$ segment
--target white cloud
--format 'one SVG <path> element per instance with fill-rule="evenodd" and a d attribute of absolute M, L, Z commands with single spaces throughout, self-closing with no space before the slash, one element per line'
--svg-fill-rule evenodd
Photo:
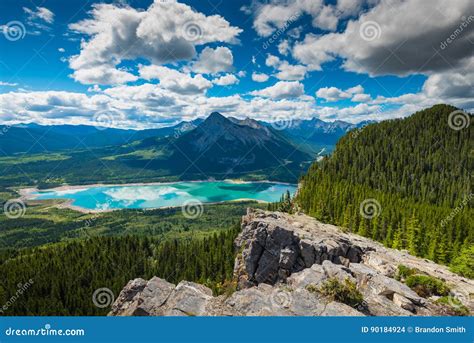
<path fill-rule="evenodd" d="M 270 67 L 277 67 L 280 63 L 280 59 L 276 56 L 269 54 L 268 55 L 265 61 L 265 64 Z"/>
<path fill-rule="evenodd" d="M 221 72 L 231 71 L 233 67 L 233 57 L 232 53 L 230 49 L 226 47 L 218 47 L 214 49 L 207 47 L 199 54 L 198 60 L 192 65 L 192 70 L 199 73 L 208 74 L 213 74 Z"/>
<path fill-rule="evenodd" d="M 286 26 L 296 18 L 309 14 L 312 18 L 312 27 L 333 31 L 337 28 L 339 20 L 359 14 L 362 10 L 364 4 L 371 5 L 378 0 L 339 0 L 335 5 L 331 4 L 325 4 L 325 0 L 273 0 L 264 3 L 258 2 L 254 2 L 250 13 L 254 13 L 254 18 L 253 27 L 260 36 L 270 36 L 273 32 Z"/>
<path fill-rule="evenodd" d="M 28 17 L 27 20 L 32 23 L 33 23 L 38 20 L 43 21 L 48 24 L 52 24 L 54 21 L 54 13 L 52 12 L 48 9 L 44 7 L 38 7 L 37 6 L 35 10 L 25 7 L 23 7 L 24 12 L 26 13 Z"/>
<path fill-rule="evenodd" d="M 356 86 L 352 87 L 345 90 L 342 90 L 336 87 L 323 87 L 316 91 L 316 96 L 325 100 L 329 102 L 334 102 L 346 99 L 353 98 L 353 99 L 357 97 L 357 102 L 365 102 L 359 100 L 365 98 L 361 97 L 364 91 L 363 87 L 360 85 Z M 370 100 L 370 95 L 369 98 Z"/>
<path fill-rule="evenodd" d="M 212 87 L 212 83 L 200 74 L 193 76 L 177 71 L 177 70 L 161 66 L 151 65 L 146 66 L 139 66 L 139 72 L 141 77 L 148 80 L 158 79 L 162 88 L 181 94 L 189 95 L 196 94 L 202 94 Z"/>
<path fill-rule="evenodd" d="M 303 80 L 305 77 L 307 69 L 305 66 L 301 65 L 290 65 L 287 61 L 283 61 L 277 68 L 278 68 L 279 72 L 275 74 L 275 78 L 276 77 L 281 80 L 287 80 L 292 81 L 299 80 Z"/>
<path fill-rule="evenodd" d="M 0 86 L 10 87 L 14 87 L 18 85 L 17 83 L 6 82 L 0 81 Z"/>
<path fill-rule="evenodd" d="M 286 56 L 288 53 L 290 49 L 289 43 L 288 40 L 283 40 L 277 45 L 279 53 Z"/>
<path fill-rule="evenodd" d="M 324 87 L 316 91 L 316 96 L 330 102 L 333 102 L 349 98 L 351 97 L 351 95 L 335 87 Z"/>
<path fill-rule="evenodd" d="M 253 74 L 252 72 L 252 80 L 256 82 L 266 82 L 269 78 L 270 77 L 266 74 L 262 73 L 258 73 L 254 72 Z"/>
<path fill-rule="evenodd" d="M 87 68 L 79 68 L 71 75 L 75 80 L 85 84 L 115 85 L 124 83 L 129 82 L 135 81 L 139 78 L 128 71 L 116 68 L 110 65 L 105 64 L 101 65 L 91 66 Z"/>
<path fill-rule="evenodd" d="M 64 53 L 65 51 L 65 49 L 63 48 L 58 48 L 58 52 Z"/>
<path fill-rule="evenodd" d="M 358 18 L 350 21 L 343 32 L 316 36 L 309 33 L 302 42 L 295 44 L 292 53 L 295 58 L 312 70 L 321 70 L 323 64 L 342 57 L 344 70 L 367 74 L 371 76 L 388 75 L 406 76 L 416 74 L 426 74 L 427 78 L 418 97 L 435 99 L 439 102 L 449 103 L 466 108 L 472 108 L 473 104 L 474 75 L 472 71 L 474 66 L 473 48 L 474 30 L 470 29 L 474 23 L 474 8 L 474 2 L 469 0 L 458 0 L 455 5 L 441 0 L 433 0 L 428 7 L 415 0 L 381 2 Z M 355 100 L 360 100 L 362 96 L 358 96 Z"/>
<path fill-rule="evenodd" d="M 89 36 L 89 40 L 82 40 L 80 53 L 70 59 L 70 66 L 74 71 L 72 75 L 77 81 L 84 83 L 107 84 L 110 79 L 110 75 L 115 74 L 109 69 L 115 69 L 123 60 L 134 60 L 140 57 L 150 61 L 155 64 L 159 64 L 183 60 L 191 60 L 196 54 L 195 46 L 216 42 L 238 43 L 237 37 L 242 30 L 229 24 L 225 19 L 218 15 L 207 16 L 193 10 L 190 6 L 171 0 L 164 1 L 156 0 L 147 10 L 139 10 L 126 6 L 120 6 L 109 4 L 95 4 L 90 13 L 91 17 L 69 25 L 70 29 L 77 33 Z M 84 69 L 92 69 L 96 71 L 108 71 L 101 83 L 100 74 L 90 79 L 80 75 L 88 74 Z M 131 76 L 122 75 L 113 81 L 131 80 Z"/>
<path fill-rule="evenodd" d="M 239 83 L 239 80 L 235 75 L 231 74 L 226 74 L 212 81 L 215 84 L 222 86 L 226 86 L 235 84 Z"/>
<path fill-rule="evenodd" d="M 274 76 L 281 80 L 290 81 L 296 81 L 304 79 L 307 71 L 307 67 L 303 65 L 292 65 L 285 61 L 280 60 L 278 57 L 270 54 L 268 55 L 265 62 L 267 66 L 272 67 L 278 71 Z"/>
<path fill-rule="evenodd" d="M 462 17 L 474 11 L 474 3 L 470 0 L 458 0 L 454 6 L 448 2 L 440 0 L 433 0 L 428 7 L 416 0 L 397 0 L 389 2 L 383 1 L 357 19 L 349 21 L 344 32 L 317 36 L 312 34 L 307 35 L 304 41 L 295 45 L 293 49 L 293 56 L 316 71 L 320 70 L 323 63 L 334 60 L 338 56 L 344 59 L 344 66 L 346 70 L 373 75 L 407 75 L 413 73 L 428 73 L 445 70 L 457 67 L 472 56 L 472 50 L 464 48 L 471 45 L 474 38 L 474 30 L 464 30 L 450 46 L 442 51 L 441 46 L 442 40 L 449 37 L 462 23 Z"/>
<path fill-rule="evenodd" d="M 368 94 L 356 94 L 352 97 L 351 101 L 354 102 L 369 102 L 371 100 L 371 96 Z"/>
<path fill-rule="evenodd" d="M 250 93 L 251 95 L 258 96 L 266 97 L 276 99 L 281 99 L 296 98 L 302 96 L 304 93 L 304 86 L 300 82 L 294 81 L 296 82 L 279 81 L 275 85 L 259 90 L 254 91 Z"/>

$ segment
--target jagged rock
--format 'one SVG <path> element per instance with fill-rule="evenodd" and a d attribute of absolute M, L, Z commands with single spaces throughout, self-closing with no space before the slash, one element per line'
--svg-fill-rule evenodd
<path fill-rule="evenodd" d="M 165 305 L 167 315 L 177 316 L 182 315 L 195 316 L 207 314 L 206 309 L 207 302 L 212 299 L 212 290 L 202 285 L 186 281 L 182 281 L 174 289 L 170 295 Z"/>
<path fill-rule="evenodd" d="M 234 276 L 239 289 L 231 295 L 214 297 L 210 289 L 195 283 L 183 281 L 176 286 L 156 277 L 148 281 L 138 279 L 130 281 L 122 291 L 113 306 L 110 315 L 167 315 L 232 316 L 320 316 L 329 315 L 348 316 L 361 315 L 400 316 L 423 315 L 449 315 L 454 312 L 436 303 L 435 298 L 423 299 L 404 284 L 393 278 L 399 264 L 418 269 L 428 275 L 444 280 L 459 299 L 463 299 L 464 305 L 473 310 L 472 297 L 474 293 L 474 282 L 452 273 L 446 267 L 410 255 L 406 252 L 386 248 L 378 243 L 357 235 L 343 232 L 335 226 L 320 223 L 304 214 L 289 215 L 282 213 L 249 209 L 242 221 L 242 230 L 235 242 L 237 253 L 234 268 Z M 365 301 L 352 307 L 325 297 L 319 293 L 320 286 L 330 278 L 336 278 L 342 282 L 347 279 L 353 282 L 361 293 Z"/>
<path fill-rule="evenodd" d="M 415 307 L 413 303 L 408 299 L 401 295 L 397 293 L 394 293 L 393 296 L 393 303 L 399 306 L 404 309 L 412 312 L 415 311 Z"/>

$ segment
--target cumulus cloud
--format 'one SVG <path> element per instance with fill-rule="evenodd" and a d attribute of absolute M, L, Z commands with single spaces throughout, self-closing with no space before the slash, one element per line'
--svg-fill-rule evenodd
<path fill-rule="evenodd" d="M 147 10 L 138 10 L 128 6 L 121 6 L 110 4 L 98 4 L 94 5 L 89 18 L 69 25 L 70 30 L 89 37 L 89 40 L 82 40 L 80 53 L 70 59 L 70 67 L 74 70 L 72 77 L 82 83 L 107 84 L 111 81 L 118 83 L 133 78 L 129 75 L 125 76 L 121 73 L 114 73 L 119 77 L 115 80 L 110 80 L 110 76 L 115 74 L 109 69 L 115 69 L 123 60 L 134 60 L 138 58 L 144 58 L 155 64 L 160 64 L 184 60 L 190 60 L 196 56 L 195 46 L 216 42 L 238 43 L 237 37 L 242 30 L 229 24 L 224 18 L 218 15 L 207 16 L 199 12 L 194 11 L 190 6 L 171 0 L 165 1 L 156 0 Z M 91 79 L 83 75 L 92 75 L 82 70 L 91 69 L 108 72 L 103 82 L 99 82 L 100 74 Z"/>
<path fill-rule="evenodd" d="M 338 56 L 344 58 L 344 66 L 346 70 L 374 75 L 407 75 L 413 73 L 428 73 L 446 70 L 455 67 L 459 66 L 472 56 L 473 49 L 466 49 L 466 46 L 471 46 L 474 39 L 474 30 L 466 30 L 445 50 L 440 49 L 443 38 L 448 38 L 462 23 L 462 17 L 474 12 L 474 2 L 467 0 L 458 0 L 455 7 L 448 2 L 440 0 L 433 0 L 428 7 L 416 0 L 398 0 L 390 2 L 381 2 L 376 6 L 356 20 L 349 21 L 344 32 L 327 34 L 319 36 L 312 34 L 307 35 L 303 42 L 297 43 L 293 49 L 293 55 L 300 61 L 316 70 L 320 70 L 323 63 L 334 60 Z"/>
<path fill-rule="evenodd" d="M 231 74 L 226 74 L 212 81 L 213 83 L 222 86 L 226 86 L 235 84 L 239 83 L 239 80 L 235 75 Z"/>
<path fill-rule="evenodd" d="M 282 40 L 277 46 L 279 53 L 286 56 L 288 53 L 290 49 L 290 48 L 288 40 Z"/>
<path fill-rule="evenodd" d="M 427 79 L 418 97 L 424 99 L 435 99 L 439 102 L 445 102 L 471 109 L 473 104 L 474 75 L 472 71 L 474 66 L 474 30 L 470 29 L 474 23 L 474 2 L 467 0 L 457 0 L 456 5 L 440 0 L 433 0 L 428 7 L 415 0 L 397 0 L 390 2 L 381 2 L 358 18 L 349 21 L 343 32 L 320 35 L 308 34 L 303 41 L 295 44 L 292 51 L 293 56 L 311 70 L 321 70 L 324 63 L 341 58 L 345 70 L 368 74 L 373 77 L 383 75 L 405 76 L 415 74 L 427 75 Z M 357 96 L 355 100 L 360 101 L 363 96 Z"/>
<path fill-rule="evenodd" d="M 256 82 L 266 82 L 269 78 L 269 76 L 267 74 L 263 73 L 259 73 L 253 72 L 251 78 L 252 76 L 252 80 Z"/>
<path fill-rule="evenodd" d="M 139 71 L 140 75 L 143 79 L 150 80 L 158 79 L 162 87 L 179 94 L 191 95 L 194 94 L 202 94 L 212 87 L 212 83 L 200 74 L 193 76 L 180 72 L 177 70 L 161 66 L 151 65 L 146 66 L 139 66 Z"/>
<path fill-rule="evenodd" d="M 254 91 L 250 93 L 251 95 L 271 98 L 276 99 L 281 99 L 296 98 L 304 94 L 304 87 L 302 83 L 295 81 L 296 82 L 280 81 L 275 84 L 275 85 L 259 90 Z"/>
<path fill-rule="evenodd" d="M 307 67 L 303 65 L 292 65 L 286 61 L 280 59 L 276 56 L 269 54 L 268 55 L 265 62 L 267 66 L 272 67 L 277 71 L 274 76 L 280 80 L 293 81 L 303 80 L 306 77 Z"/>
<path fill-rule="evenodd" d="M 351 99 L 352 102 L 369 102 L 371 100 L 371 96 L 368 94 L 355 94 Z"/>
<path fill-rule="evenodd" d="M 338 27 L 339 20 L 357 15 L 363 10 L 363 5 L 370 6 L 379 0 L 340 0 L 333 4 L 325 4 L 325 0 L 273 0 L 268 2 L 254 2 L 251 9 L 247 13 L 254 13 L 254 18 L 253 27 L 260 36 L 268 36 L 277 30 L 287 26 L 289 22 L 295 21 L 299 17 L 309 14 L 312 18 L 312 26 L 324 30 L 333 31 Z M 246 11 L 250 8 L 244 8 Z"/>
<path fill-rule="evenodd" d="M 321 88 L 316 91 L 316 96 L 325 100 L 329 102 L 334 102 L 346 99 L 353 98 L 363 99 L 362 94 L 365 91 L 361 85 L 356 86 L 352 87 L 345 90 L 342 90 L 336 87 L 325 87 Z M 365 102 L 363 101 L 356 101 L 359 102 Z M 369 98 L 370 100 L 370 95 Z"/>
<path fill-rule="evenodd" d="M 218 47 L 214 49 L 207 47 L 199 54 L 198 60 L 192 65 L 192 70 L 199 73 L 208 74 L 213 74 L 221 72 L 231 71 L 233 67 L 233 57 L 232 53 L 230 49 L 226 47 Z"/>

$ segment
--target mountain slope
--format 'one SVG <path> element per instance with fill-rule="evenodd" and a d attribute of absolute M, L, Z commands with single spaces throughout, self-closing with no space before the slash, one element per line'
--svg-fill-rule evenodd
<path fill-rule="evenodd" d="M 449 126 L 450 113 L 459 110 L 451 106 L 438 105 L 403 119 L 391 120 L 367 126 L 355 135 L 346 135 L 338 143 L 332 156 L 314 164 L 302 180 L 302 186 L 298 194 L 298 203 L 309 214 L 324 221 L 344 226 L 350 230 L 383 242 L 389 246 L 401 249 L 407 249 L 414 254 L 427 257 L 441 263 L 448 263 L 474 242 L 474 233 L 472 201 L 472 186 L 469 174 L 473 169 L 472 158 L 473 126 L 456 131 Z"/>
<path fill-rule="evenodd" d="M 296 182 L 312 161 L 312 157 L 294 146 L 283 134 L 249 119 L 235 122 L 215 113 L 196 127 L 194 123 L 186 123 L 171 132 L 167 132 L 167 137 L 155 136 L 121 145 L 102 147 L 94 149 L 66 150 L 55 153 L 6 157 L 0 157 L 0 167 L 4 173 L 0 176 L 0 186 L 31 185 L 47 188 L 65 183 L 75 184 L 144 182 L 234 178 L 244 178 L 250 180 L 266 180 Z"/>
<path fill-rule="evenodd" d="M 181 134 L 196 127 L 196 126 L 203 121 L 199 119 L 191 122 L 182 122 L 173 126 L 155 129 L 137 130 L 130 130 L 110 128 L 97 128 L 93 126 L 81 125 L 57 125 L 45 126 L 34 124 L 26 124 L 11 126 L 0 125 L 0 156 L 8 156 L 17 153 L 33 154 L 38 153 L 56 152 L 68 150 L 79 150 L 87 148 L 91 149 L 110 146 L 126 144 L 133 141 L 142 140 L 151 137 L 163 137 L 175 134 L 177 131 Z"/>
<path fill-rule="evenodd" d="M 211 289 L 197 283 L 180 280 L 178 286 L 158 277 L 153 277 L 149 281 L 139 278 L 129 281 L 117 298 L 109 315 L 122 316 L 160 316 L 177 315 L 200 316 L 353 316 L 386 316 L 467 315 L 474 310 L 474 303 L 458 295 L 474 293 L 474 282 L 449 272 L 447 268 L 393 249 L 388 249 L 366 238 L 341 232 L 340 228 L 318 222 L 302 214 L 292 216 L 278 212 L 267 212 L 249 209 L 241 224 L 242 230 L 235 240 L 236 250 L 240 252 L 236 257 L 232 282 L 226 282 L 238 289 L 232 293 L 227 291 L 226 296 L 214 297 Z M 421 276 L 443 286 L 429 294 L 423 293 L 423 288 L 412 286 L 412 280 Z M 401 276 L 401 270 L 411 270 L 424 275 Z M 437 301 L 434 295 L 443 296 Z"/>
<path fill-rule="evenodd" d="M 195 129 L 184 135 L 175 142 L 172 158 L 183 161 L 186 167 L 193 161 L 193 168 L 197 171 L 201 170 L 216 173 L 250 172 L 256 170 L 268 168 L 276 168 L 292 163 L 299 163 L 310 160 L 310 156 L 300 151 L 283 136 L 277 132 L 254 121 L 249 120 L 237 122 L 230 120 L 215 111 L 204 122 Z"/>
<path fill-rule="evenodd" d="M 293 120 L 283 131 L 296 143 L 312 153 L 318 152 L 324 148 L 326 152 L 331 152 L 340 138 L 350 131 L 356 129 L 361 128 L 367 125 L 376 122 L 374 121 L 364 121 L 354 124 L 338 120 L 331 122 L 326 122 L 317 118 L 313 118 L 308 120 Z"/>

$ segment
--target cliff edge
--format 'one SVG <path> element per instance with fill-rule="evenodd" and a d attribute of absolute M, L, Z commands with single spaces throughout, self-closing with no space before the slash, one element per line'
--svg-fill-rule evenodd
<path fill-rule="evenodd" d="M 473 313 L 474 282 L 451 272 L 445 267 L 428 260 L 411 256 L 407 252 L 390 249 L 369 239 L 350 233 L 344 233 L 339 227 L 321 223 L 303 214 L 290 214 L 249 209 L 242 221 L 242 230 L 234 243 L 238 252 L 235 262 L 234 277 L 238 289 L 230 295 L 213 296 L 210 288 L 186 280 L 174 285 L 156 276 L 148 281 L 141 279 L 131 280 L 123 289 L 113 305 L 109 315 L 117 316 L 138 315 L 164 316 L 169 315 L 207 316 L 258 316 L 262 315 L 303 316 L 355 316 L 468 315 Z"/>

